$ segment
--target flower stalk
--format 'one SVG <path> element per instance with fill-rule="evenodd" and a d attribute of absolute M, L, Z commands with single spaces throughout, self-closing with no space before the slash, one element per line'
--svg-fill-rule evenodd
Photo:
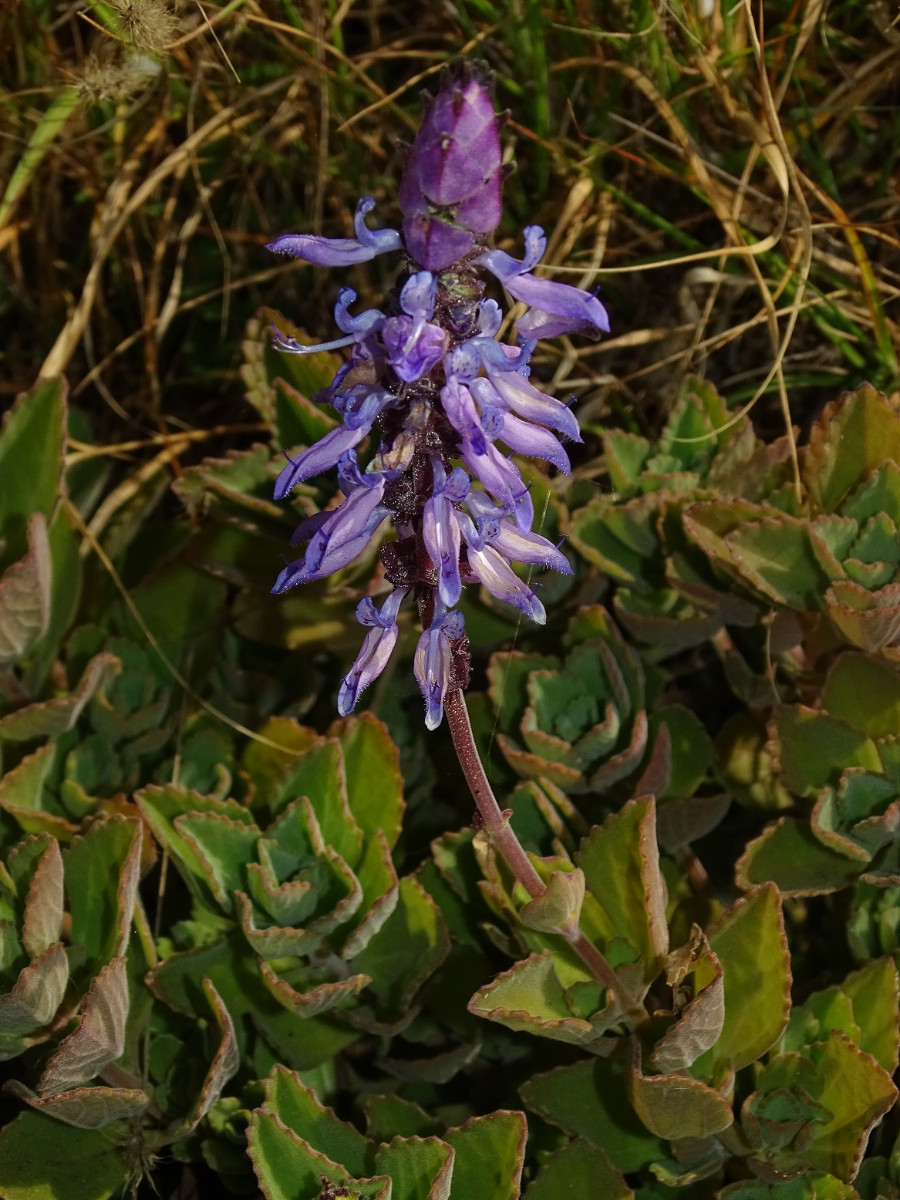
<path fill-rule="evenodd" d="M 522 260 L 487 244 L 501 217 L 502 161 L 500 127 L 486 75 L 464 63 L 428 104 L 422 127 L 408 151 L 399 197 L 403 220 L 400 231 L 368 225 L 375 202 L 368 196 L 357 204 L 353 237 L 334 238 L 287 233 L 268 247 L 317 265 L 345 267 L 391 251 L 404 257 L 400 279 L 387 308 L 351 313 L 357 294 L 345 287 L 338 296 L 334 319 L 343 336 L 322 348 L 351 347 L 350 356 L 331 384 L 312 399 L 332 404 L 342 423 L 285 465 L 276 482 L 275 498 L 283 498 L 299 483 L 336 466 L 344 502 L 301 523 L 292 540 L 306 549 L 278 575 L 274 592 L 324 577 L 351 564 L 390 527 L 396 537 L 381 544 L 379 553 L 388 595 L 379 603 L 369 595 L 357 606 L 357 620 L 368 629 L 359 654 L 338 691 L 338 711 L 346 716 L 385 667 L 398 640 L 400 606 L 414 603 L 422 627 L 412 666 L 425 703 L 425 726 L 435 730 L 446 714 L 462 768 L 492 843 L 533 901 L 545 895 L 545 886 L 496 801 L 474 743 L 463 693 L 469 679 L 470 650 L 460 603 L 467 586 L 480 585 L 539 624 L 547 618 L 538 594 L 513 570 L 514 562 L 571 573 L 569 562 L 557 547 L 532 529 L 535 508 L 512 454 L 541 458 L 566 474 L 571 469 L 565 443 L 582 440 L 572 410 L 531 383 L 529 362 L 538 339 L 576 332 L 596 337 L 610 328 L 604 307 L 590 292 L 533 275 L 547 242 L 538 226 L 525 228 Z M 598 980 L 616 996 L 625 1013 L 635 1016 L 613 968 L 572 922 L 562 933 Z M 517 344 L 499 342 L 502 307 L 486 293 L 490 276 L 527 309 L 517 320 Z M 276 331 L 274 346 L 287 353 L 304 354 L 316 351 Z"/>

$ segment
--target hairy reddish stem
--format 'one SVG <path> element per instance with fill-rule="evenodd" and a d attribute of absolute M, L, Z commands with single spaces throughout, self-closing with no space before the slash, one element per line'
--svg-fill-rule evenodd
<path fill-rule="evenodd" d="M 545 894 L 546 887 L 521 844 L 508 819 L 501 809 L 486 775 L 474 738 L 463 692 L 457 689 L 446 697 L 444 708 L 460 764 L 489 838 L 518 881 L 534 900 Z M 579 956 L 593 976 L 616 996 L 624 1012 L 632 1018 L 647 1015 L 630 995 L 623 991 L 621 983 L 604 955 L 578 928 L 561 933 Z"/>

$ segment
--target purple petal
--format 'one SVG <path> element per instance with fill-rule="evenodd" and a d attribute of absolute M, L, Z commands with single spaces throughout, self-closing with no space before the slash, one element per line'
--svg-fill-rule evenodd
<path fill-rule="evenodd" d="M 426 727 L 434 730 L 441 722 L 445 697 L 452 680 L 452 651 L 451 642 L 463 637 L 465 630 L 464 617 L 457 611 L 446 612 L 442 603 L 439 599 L 436 604 L 431 626 L 419 638 L 414 658 L 414 672 L 426 702 Z"/>
<path fill-rule="evenodd" d="M 533 522 L 533 505 L 529 492 L 525 487 L 517 468 L 490 443 L 486 443 L 484 453 L 480 454 L 474 451 L 472 445 L 464 441 L 461 448 L 461 455 L 471 474 L 477 477 L 487 491 L 514 513 L 518 526 L 524 530 L 529 530 Z"/>
<path fill-rule="evenodd" d="M 469 545 L 468 560 L 470 569 L 485 587 L 497 598 L 518 608 L 538 624 L 545 624 L 546 614 L 543 606 L 535 594 L 515 573 L 499 552 L 489 545 L 479 549 Z"/>
<path fill-rule="evenodd" d="M 379 485 L 355 489 L 339 508 L 330 513 L 327 519 L 314 534 L 303 558 L 287 565 L 278 576 L 272 592 L 278 594 L 298 584 L 322 578 L 348 565 L 364 551 L 374 531 L 388 515 L 388 510 L 381 505 L 385 482 L 382 477 Z"/>
<path fill-rule="evenodd" d="M 552 464 L 565 474 L 570 474 L 571 468 L 567 454 L 558 440 L 554 435 L 542 427 L 523 420 L 507 412 L 502 419 L 502 428 L 498 436 L 514 451 L 531 457 L 543 459 Z"/>
<path fill-rule="evenodd" d="M 549 427 L 577 442 L 581 441 L 579 426 L 576 418 L 570 409 L 560 401 L 540 391 L 523 376 L 514 371 L 506 372 L 491 372 L 488 379 L 483 381 L 472 381 L 472 388 L 482 403 L 491 403 L 489 392 L 482 400 L 482 392 L 486 392 L 485 384 L 492 388 L 504 405 L 526 420 Z"/>
<path fill-rule="evenodd" d="M 423 515 L 422 534 L 426 549 L 438 573 L 438 591 L 444 604 L 451 607 L 458 602 L 461 591 L 459 560 L 461 541 L 460 529 L 456 512 L 445 494 L 431 496 L 426 502 Z"/>
<path fill-rule="evenodd" d="M 498 529 L 494 536 L 489 539 L 494 547 L 508 560 L 536 564 L 546 568 L 550 568 L 567 575 L 573 574 L 573 569 L 563 553 L 547 539 L 531 531 L 521 531 L 511 521 L 498 521 Z"/>
<path fill-rule="evenodd" d="M 440 361 L 446 349 L 447 335 L 439 325 L 414 320 L 408 316 L 397 316 L 386 321 L 382 331 L 383 340 L 388 353 L 388 358 L 397 375 L 405 382 L 413 382 L 428 374 Z"/>
<path fill-rule="evenodd" d="M 355 429 L 342 425 L 330 431 L 316 443 L 301 453 L 296 459 L 290 460 L 280 473 L 276 482 L 273 496 L 276 500 L 284 498 L 297 484 L 336 465 L 338 461 L 345 452 L 358 444 L 368 434 L 369 426 Z"/>
<path fill-rule="evenodd" d="M 359 603 L 357 610 L 357 618 L 362 624 L 372 626 L 352 667 L 342 682 L 338 699 L 338 712 L 344 717 L 353 709 L 361 692 L 384 670 L 398 637 L 397 617 L 400 605 L 409 589 L 396 587 L 378 611 L 369 596 Z"/>
<path fill-rule="evenodd" d="M 382 253 L 403 248 L 400 235 L 396 230 L 386 229 L 371 231 L 365 224 L 364 218 L 374 207 L 374 201 L 370 196 L 359 201 L 354 221 L 356 238 L 330 238 L 313 235 L 293 234 L 283 235 L 267 245 L 266 249 L 279 253 L 284 253 L 316 265 L 331 266 L 344 266 L 367 261 Z"/>

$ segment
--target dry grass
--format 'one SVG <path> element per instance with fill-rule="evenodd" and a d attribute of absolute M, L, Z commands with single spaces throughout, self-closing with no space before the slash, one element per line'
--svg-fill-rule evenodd
<path fill-rule="evenodd" d="M 261 244 L 290 227 L 345 232 L 358 194 L 371 191 L 389 223 L 400 162 L 393 139 L 415 128 L 419 90 L 445 61 L 462 52 L 483 55 L 497 72 L 499 101 L 511 108 L 510 141 L 520 168 L 507 187 L 508 213 L 500 237 L 516 252 L 522 223 L 541 222 L 550 233 L 550 269 L 576 282 L 599 282 L 613 318 L 613 337 L 587 349 L 561 344 L 539 368 L 560 392 L 577 392 L 584 421 L 653 427 L 682 376 L 695 371 L 713 378 L 739 408 L 771 396 L 758 412 L 761 423 L 803 422 L 836 392 L 866 377 L 889 391 L 897 387 L 898 206 L 897 170 L 900 31 L 879 4 L 657 4 L 517 3 L 518 22 L 504 20 L 505 6 L 469 0 L 430 10 L 404 3 L 281 3 L 241 0 L 222 6 L 164 0 L 117 0 L 110 8 L 15 2 L 0 17 L 0 73 L 7 86 L 0 115 L 0 249 L 3 259 L 0 305 L 6 334 L 0 383 L 4 403 L 41 373 L 64 372 L 98 442 L 124 443 L 138 466 L 156 438 L 178 437 L 167 471 L 197 442 L 180 435 L 215 425 L 219 441 L 242 441 L 234 423 L 246 420 L 236 354 L 244 324 L 262 303 L 277 304 L 316 334 L 328 335 L 337 279 L 268 258 Z M 355 269 L 350 281 L 366 298 L 384 285 L 377 266 Z"/>

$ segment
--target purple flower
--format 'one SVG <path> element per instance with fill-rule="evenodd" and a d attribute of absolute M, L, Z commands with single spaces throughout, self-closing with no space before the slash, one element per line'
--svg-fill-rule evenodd
<path fill-rule="evenodd" d="M 539 226 L 529 226 L 525 231 L 526 256 L 520 263 L 503 251 L 493 250 L 480 257 L 479 262 L 494 274 L 514 298 L 531 306 L 531 310 L 517 321 L 517 328 L 523 336 L 541 339 L 579 331 L 595 337 L 609 330 L 608 316 L 604 307 L 596 297 L 573 286 L 535 277 L 530 272 L 543 255 L 547 239 Z"/>
<path fill-rule="evenodd" d="M 278 576 L 272 592 L 280 593 L 298 584 L 320 579 L 350 564 L 365 550 L 374 531 L 388 515 L 388 509 L 381 504 L 385 483 L 383 475 L 371 486 L 361 486 L 354 489 L 339 508 L 328 514 L 312 534 L 304 558 L 287 565 Z"/>
<path fill-rule="evenodd" d="M 271 251 L 296 257 L 315 265 L 332 266 L 345 266 L 367 261 L 382 253 L 402 249 L 401 235 L 393 229 L 369 230 L 365 223 L 365 217 L 375 206 L 374 198 L 366 197 L 359 201 L 354 220 L 355 238 L 351 239 L 292 234 L 280 236 L 265 247 Z"/>
<path fill-rule="evenodd" d="M 371 626 L 353 666 L 342 682 L 338 698 L 338 710 L 341 716 L 346 716 L 353 710 L 359 695 L 384 669 L 396 643 L 399 633 L 397 618 L 401 602 L 405 597 L 407 589 L 393 589 L 379 612 L 370 597 L 366 597 L 358 604 L 356 615 L 360 624 Z"/>
<path fill-rule="evenodd" d="M 453 643 L 461 640 L 464 635 L 464 618 L 458 611 L 445 612 L 439 601 L 435 606 L 435 615 L 429 628 L 422 633 L 417 644 L 414 659 L 414 673 L 426 703 L 425 727 L 433 730 L 442 722 L 444 698 L 451 685 L 453 670 Z"/>
<path fill-rule="evenodd" d="M 389 305 L 352 315 L 353 290 L 340 290 L 334 319 L 343 336 L 320 347 L 307 347 L 276 331 L 276 347 L 293 354 L 350 346 L 350 359 L 313 399 L 333 406 L 342 423 L 287 463 L 277 479 L 275 497 L 282 498 L 298 483 L 335 466 L 346 498 L 338 508 L 305 519 L 293 539 L 307 544 L 303 557 L 280 572 L 274 591 L 319 578 L 353 563 L 389 517 L 397 537 L 379 548 L 384 577 L 393 588 L 379 610 L 369 597 L 360 602 L 356 617 L 368 630 L 356 661 L 341 684 L 337 707 L 343 716 L 353 710 L 362 691 L 382 672 L 399 638 L 399 607 L 412 598 L 425 627 L 416 646 L 413 668 L 425 701 L 428 729 L 441 723 L 445 698 L 468 680 L 469 652 L 462 614 L 456 609 L 466 585 L 481 584 L 494 596 L 542 624 L 547 616 L 534 590 L 511 569 L 512 561 L 571 574 L 569 563 L 557 547 L 532 530 L 535 506 L 510 451 L 545 460 L 566 473 L 570 462 L 563 441 L 580 442 L 578 423 L 570 407 L 541 391 L 530 379 L 530 360 L 537 338 L 582 330 L 593 336 L 609 327 L 604 308 L 590 293 L 531 274 L 546 248 L 543 233 L 536 225 L 525 230 L 525 254 L 521 262 L 485 244 L 501 216 L 502 157 L 500 127 L 485 74 L 467 65 L 445 78 L 408 153 L 399 196 L 403 230 L 370 230 L 364 221 L 374 204 L 368 197 L 357 206 L 354 239 L 335 239 L 293 234 L 276 239 L 269 248 L 327 266 L 349 266 L 393 249 L 405 254 L 403 273 Z M 497 301 L 485 297 L 486 271 L 496 276 L 509 294 L 530 307 L 518 321 L 518 345 L 497 341 L 504 315 Z M 368 436 L 378 445 L 364 470 L 355 453 Z"/>

